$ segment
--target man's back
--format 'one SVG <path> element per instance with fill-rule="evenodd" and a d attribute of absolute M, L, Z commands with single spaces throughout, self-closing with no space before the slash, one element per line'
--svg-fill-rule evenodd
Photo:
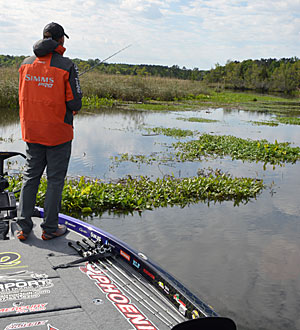
<path fill-rule="evenodd" d="M 62 56 L 65 50 L 63 46 L 58 44 L 55 40 L 49 39 L 44 39 L 37 42 L 34 46 L 34 52 L 36 56 L 32 56 L 24 60 L 19 70 L 20 74 L 19 99 L 20 103 L 20 116 L 23 140 L 27 142 L 52 146 L 67 142 L 73 139 L 73 111 L 78 111 L 81 107 L 81 92 L 78 77 L 77 69 L 71 60 Z"/>

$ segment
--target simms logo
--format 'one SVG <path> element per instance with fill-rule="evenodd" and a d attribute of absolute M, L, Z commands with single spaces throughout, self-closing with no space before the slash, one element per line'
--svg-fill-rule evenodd
<path fill-rule="evenodd" d="M 42 87 L 52 88 L 54 83 L 54 78 L 52 77 L 36 76 L 28 74 L 26 74 L 25 77 L 25 81 L 27 81 L 38 82 L 38 86 L 44 86 Z"/>

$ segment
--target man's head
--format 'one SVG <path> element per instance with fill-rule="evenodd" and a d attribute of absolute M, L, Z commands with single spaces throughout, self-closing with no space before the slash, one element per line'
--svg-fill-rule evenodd
<path fill-rule="evenodd" d="M 44 27 L 43 34 L 43 38 L 52 38 L 52 39 L 57 41 L 62 44 L 63 44 L 64 40 L 64 36 L 66 36 L 68 39 L 69 37 L 64 31 L 63 27 L 57 23 L 51 22 Z"/>

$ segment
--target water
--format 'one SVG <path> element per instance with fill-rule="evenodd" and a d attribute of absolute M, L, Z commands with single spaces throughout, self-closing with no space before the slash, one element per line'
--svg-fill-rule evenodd
<path fill-rule="evenodd" d="M 149 256 L 180 280 L 203 300 L 213 306 L 219 314 L 233 318 L 237 323 L 240 330 L 300 329 L 300 217 L 299 190 L 300 184 L 299 163 L 275 168 L 269 166 L 263 171 L 263 164 L 232 161 L 228 158 L 211 160 L 201 163 L 190 163 L 166 165 L 138 165 L 130 163 L 122 163 L 117 167 L 112 167 L 111 156 L 126 152 L 134 154 L 148 154 L 152 152 L 165 150 L 163 143 L 172 143 L 177 139 L 160 136 L 143 136 L 147 132 L 140 127 L 175 127 L 219 134 L 230 134 L 238 137 L 282 142 L 287 141 L 296 146 L 300 146 L 299 126 L 281 125 L 274 127 L 253 125 L 248 121 L 267 120 L 272 118 L 267 114 L 238 111 L 228 111 L 221 109 L 207 109 L 207 110 L 183 112 L 150 112 L 123 110 L 103 110 L 97 114 L 87 113 L 76 118 L 72 157 L 69 169 L 69 175 L 84 175 L 106 179 L 122 177 L 126 175 L 147 175 L 154 178 L 172 173 L 177 176 L 194 176 L 199 168 L 219 168 L 236 176 L 261 177 L 271 188 L 265 190 L 256 200 L 251 200 L 248 204 L 234 207 L 232 202 L 226 202 L 209 205 L 202 203 L 183 208 L 175 207 L 142 212 L 142 215 L 114 216 L 106 213 L 100 218 L 87 220 L 111 233 Z M 20 138 L 20 129 L 14 114 L 12 119 L 0 124 L 0 136 L 6 140 L 0 143 L 0 149 L 24 152 L 25 148 Z M 217 119 L 217 123 L 194 123 L 178 120 L 179 117 L 197 117 Z"/>

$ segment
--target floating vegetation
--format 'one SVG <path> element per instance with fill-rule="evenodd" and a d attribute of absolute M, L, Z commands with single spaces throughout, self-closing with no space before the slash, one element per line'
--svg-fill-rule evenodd
<path fill-rule="evenodd" d="M 300 125 L 300 118 L 296 117 L 278 117 L 280 116 L 276 117 L 275 121 L 249 121 L 253 124 L 258 125 L 278 126 L 280 122 L 282 124 L 293 125 Z"/>
<path fill-rule="evenodd" d="M 233 136 L 201 134 L 198 139 L 186 142 L 181 142 L 173 143 L 172 146 L 174 151 L 164 152 L 153 154 L 149 156 L 143 155 L 134 155 L 122 154 L 113 158 L 115 165 L 123 161 L 129 161 L 139 163 L 145 163 L 150 164 L 154 162 L 164 163 L 171 162 L 200 161 L 206 156 L 219 157 L 230 156 L 233 160 L 237 159 L 252 162 L 263 162 L 265 167 L 266 164 L 277 165 L 281 165 L 284 163 L 296 163 L 300 158 L 300 147 L 291 147 L 289 142 L 278 143 L 276 139 L 274 145 L 266 140 L 254 140 L 238 138 Z"/>
<path fill-rule="evenodd" d="M 283 124 L 296 125 L 300 125 L 300 118 L 294 117 L 277 117 L 276 120 L 281 123 Z"/>
<path fill-rule="evenodd" d="M 154 128 L 148 128 L 147 130 L 148 132 L 152 132 L 156 134 L 162 134 L 166 136 L 174 137 L 178 138 L 182 138 L 190 136 L 192 136 L 196 133 L 194 131 L 190 130 L 185 130 L 177 128 L 170 128 L 156 127 Z"/>
<path fill-rule="evenodd" d="M 294 163 L 300 159 L 300 147 L 290 147 L 290 143 L 285 142 L 283 143 L 278 143 L 276 139 L 274 145 L 265 140 L 252 140 L 239 138 L 232 136 L 203 134 L 197 140 L 186 142 L 179 142 L 173 145 L 174 149 L 179 151 L 176 154 L 176 159 L 180 161 L 188 161 L 199 160 L 204 156 L 208 155 L 217 156 L 231 156 L 232 159 L 239 159 L 245 161 L 260 161 L 266 164 L 268 163 L 274 165 L 285 163 Z"/>
<path fill-rule="evenodd" d="M 129 176 L 116 182 L 106 183 L 99 180 L 88 180 L 83 177 L 79 179 L 68 179 L 65 184 L 62 196 L 62 207 L 61 212 L 69 214 L 87 214 L 99 215 L 106 211 L 117 212 L 130 212 L 169 206 L 177 206 L 184 207 L 192 203 L 203 202 L 219 202 L 231 200 L 236 206 L 240 203 L 247 203 L 251 198 L 255 198 L 265 186 L 261 180 L 249 178 L 235 178 L 218 170 L 214 172 L 212 171 L 208 174 L 195 177 L 178 179 L 174 177 L 159 178 L 153 181 L 146 177 L 133 178 Z M 47 184 L 46 179 L 42 178 L 37 197 L 37 205 L 43 207 Z M 12 190 L 20 189 L 21 183 L 21 176 L 10 178 L 10 186 Z"/>
<path fill-rule="evenodd" d="M 190 122 L 209 123 L 214 123 L 219 121 L 217 120 L 202 118 L 194 117 L 186 118 L 180 117 L 176 119 Z"/>
<path fill-rule="evenodd" d="M 251 124 L 262 126 L 260 125 L 271 126 L 278 126 L 279 124 L 278 122 L 270 121 L 250 121 L 250 123 L 253 123 Z"/>

